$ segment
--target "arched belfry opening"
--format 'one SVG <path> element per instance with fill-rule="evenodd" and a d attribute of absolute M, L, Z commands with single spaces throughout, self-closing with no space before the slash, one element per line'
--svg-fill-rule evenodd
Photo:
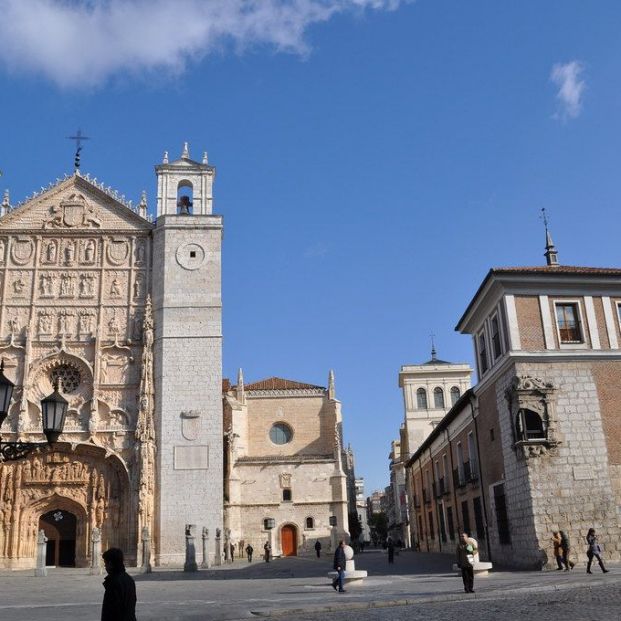
<path fill-rule="evenodd" d="M 215 174 L 215 168 L 208 163 L 207 153 L 204 153 L 201 161 L 191 160 L 189 146 L 185 143 L 180 158 L 171 162 L 166 151 L 161 164 L 156 166 L 156 172 L 158 179 L 157 206 L 157 216 L 181 215 L 182 216 L 193 215 L 197 216 L 212 215 L 213 201 L 212 191 Z"/>
<path fill-rule="evenodd" d="M 193 184 L 187 180 L 183 180 L 178 183 L 177 192 L 177 215 L 193 215 L 193 210 L 194 199 L 193 192 Z"/>

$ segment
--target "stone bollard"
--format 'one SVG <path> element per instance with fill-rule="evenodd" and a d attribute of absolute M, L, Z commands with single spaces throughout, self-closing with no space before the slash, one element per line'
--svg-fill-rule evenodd
<path fill-rule="evenodd" d="M 141 568 L 143 573 L 152 573 L 151 560 L 150 537 L 148 526 L 144 526 L 142 530 L 141 538 L 142 542 L 142 564 Z"/>
<path fill-rule="evenodd" d="M 198 567 L 196 561 L 195 536 L 194 533 L 196 525 L 192 524 L 188 524 L 185 529 L 186 545 L 186 557 L 184 567 L 184 572 L 194 572 L 198 571 Z"/>
<path fill-rule="evenodd" d="M 93 527 L 91 535 L 91 562 L 90 575 L 99 575 L 102 573 L 101 560 L 101 530 L 97 527 Z"/>
<path fill-rule="evenodd" d="M 37 543 L 37 553 L 35 573 L 35 577 L 43 577 L 47 576 L 46 560 L 46 556 L 47 544 L 48 539 L 45 535 L 44 531 L 41 529 L 38 534 Z"/>
<path fill-rule="evenodd" d="M 218 527 L 216 530 L 215 544 L 215 548 L 214 565 L 217 566 L 221 566 L 222 562 L 221 541 L 221 531 Z"/>
<path fill-rule="evenodd" d="M 210 567 L 209 560 L 208 542 L 209 540 L 209 530 L 205 527 L 203 527 L 202 532 L 202 541 L 203 545 L 202 547 L 203 555 L 203 559 L 201 564 L 201 568 L 207 569 Z"/>

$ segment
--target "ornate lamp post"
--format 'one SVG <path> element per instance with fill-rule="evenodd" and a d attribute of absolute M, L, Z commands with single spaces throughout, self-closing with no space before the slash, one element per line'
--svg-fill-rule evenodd
<path fill-rule="evenodd" d="M 25 458 L 33 451 L 38 450 L 47 445 L 51 445 L 57 441 L 63 429 L 68 403 L 58 391 L 58 383 L 55 381 L 53 393 L 41 401 L 43 430 L 48 442 L 24 442 L 20 441 L 10 442 L 2 442 L 0 437 L 0 462 L 17 460 Z M 14 385 L 4 374 L 4 360 L 0 364 L 0 428 L 8 415 L 8 411 L 12 396 Z"/>

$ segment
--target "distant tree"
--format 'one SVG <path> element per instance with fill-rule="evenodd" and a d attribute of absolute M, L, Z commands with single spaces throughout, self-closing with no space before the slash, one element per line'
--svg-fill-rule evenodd
<path fill-rule="evenodd" d="M 386 540 L 388 533 L 388 518 L 384 512 L 378 512 L 380 513 L 375 513 L 370 516 L 369 523 L 372 532 L 376 536 L 373 538 L 375 542 L 376 541 L 382 542 Z"/>
<path fill-rule="evenodd" d="M 352 542 L 358 542 L 359 538 L 362 533 L 362 528 L 357 512 L 350 512 L 348 515 L 349 528 L 350 538 Z"/>

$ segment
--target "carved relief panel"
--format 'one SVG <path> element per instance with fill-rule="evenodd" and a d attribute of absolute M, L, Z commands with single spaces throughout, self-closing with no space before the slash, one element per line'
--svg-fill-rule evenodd
<path fill-rule="evenodd" d="M 22 270 L 10 270 L 7 274 L 8 283 L 7 281 L 6 299 L 10 300 L 29 300 L 32 292 L 32 274 L 30 271 Z"/>
<path fill-rule="evenodd" d="M 4 337 L 13 335 L 18 336 L 22 334 L 25 327 L 27 327 L 29 319 L 29 308 L 25 307 L 5 307 L 3 332 Z"/>
<path fill-rule="evenodd" d="M 29 237 L 16 236 L 11 242 L 11 247 L 10 256 L 12 264 L 19 266 L 30 266 L 32 265 L 35 253 L 35 244 L 33 239 Z"/>
<path fill-rule="evenodd" d="M 104 295 L 107 300 L 112 303 L 117 302 L 127 302 L 128 284 L 128 272 L 120 271 L 106 271 L 104 279 Z"/>
<path fill-rule="evenodd" d="M 107 240 L 106 245 L 106 256 L 108 264 L 114 266 L 125 266 L 129 264 L 130 250 L 130 242 L 128 238 L 122 237 L 112 237 Z"/>

